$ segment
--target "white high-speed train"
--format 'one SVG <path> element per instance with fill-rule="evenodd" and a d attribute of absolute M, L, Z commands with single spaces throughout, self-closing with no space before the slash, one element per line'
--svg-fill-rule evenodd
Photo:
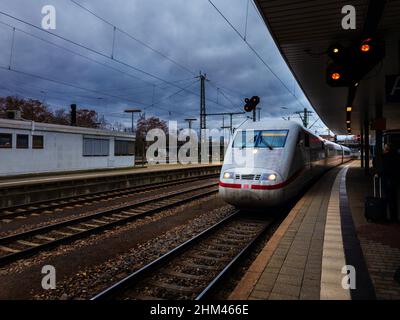
<path fill-rule="evenodd" d="M 252 122 L 242 129 L 236 131 L 234 136 L 227 149 L 222 167 L 219 186 L 219 193 L 225 201 L 237 207 L 244 208 L 260 208 L 283 205 L 292 199 L 314 178 L 330 168 L 351 160 L 350 148 L 325 140 L 293 121 L 275 120 L 268 121 Z"/>

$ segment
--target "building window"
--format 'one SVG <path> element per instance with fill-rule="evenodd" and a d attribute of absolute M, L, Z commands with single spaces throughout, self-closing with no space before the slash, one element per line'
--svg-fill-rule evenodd
<path fill-rule="evenodd" d="M 135 144 L 133 141 L 115 140 L 114 151 L 114 155 L 117 156 L 133 156 L 135 153 Z"/>
<path fill-rule="evenodd" d="M 18 134 L 17 135 L 16 145 L 17 149 L 25 149 L 29 148 L 29 137 L 28 135 Z"/>
<path fill-rule="evenodd" d="M 40 135 L 33 135 L 32 140 L 32 148 L 35 149 L 43 149 L 44 147 L 44 137 Z"/>
<path fill-rule="evenodd" d="M 109 140 L 92 138 L 83 138 L 83 156 L 108 156 L 109 154 Z"/>
<path fill-rule="evenodd" d="M 0 133 L 0 148 L 12 148 L 12 134 Z"/>

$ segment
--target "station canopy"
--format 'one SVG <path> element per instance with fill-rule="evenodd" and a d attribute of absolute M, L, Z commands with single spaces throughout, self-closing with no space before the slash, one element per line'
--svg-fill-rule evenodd
<path fill-rule="evenodd" d="M 326 77 L 326 71 L 330 59 L 327 53 L 328 47 L 334 43 L 339 43 L 346 47 L 362 35 L 368 23 L 377 23 L 376 33 L 383 37 L 386 51 L 383 60 L 378 64 L 359 82 L 354 102 L 352 104 L 351 124 L 352 134 L 359 134 L 362 123 L 374 121 L 376 106 L 380 104 L 383 108 L 383 116 L 386 120 L 386 129 L 400 129 L 400 87 L 395 98 L 388 99 L 385 86 L 393 86 L 396 76 L 400 74 L 400 0 L 356 0 L 352 1 L 328 0 L 255 0 L 256 5 L 279 49 L 282 55 L 316 112 L 329 128 L 337 134 L 344 134 L 348 133 L 346 119 L 346 107 L 349 89 L 345 87 L 332 87 L 327 84 Z M 342 26 L 342 19 L 347 15 L 341 12 L 344 5 L 351 5 L 355 8 L 356 28 L 344 30 Z M 379 6 L 384 3 L 382 14 L 367 9 Z"/>

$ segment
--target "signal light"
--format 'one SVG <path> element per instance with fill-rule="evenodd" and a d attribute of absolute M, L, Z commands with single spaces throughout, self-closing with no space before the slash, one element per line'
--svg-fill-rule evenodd
<path fill-rule="evenodd" d="M 329 85 L 333 87 L 337 87 L 350 86 L 351 84 L 351 76 L 349 75 L 349 71 L 343 66 L 336 63 L 333 63 L 329 65 L 327 69 L 326 80 Z"/>
<path fill-rule="evenodd" d="M 343 47 L 339 44 L 333 44 L 329 47 L 327 52 L 331 60 L 327 67 L 326 80 L 328 84 L 333 87 L 350 87 L 357 86 L 362 78 L 385 57 L 385 43 L 383 38 L 373 36 L 375 37 L 362 38 L 355 41 L 348 47 Z"/>
<path fill-rule="evenodd" d="M 370 49 L 370 45 L 366 44 L 362 44 L 360 48 L 362 52 L 368 52 Z"/>
<path fill-rule="evenodd" d="M 346 110 L 347 112 L 351 112 L 352 111 L 352 107 L 350 106 L 346 108 Z"/>
<path fill-rule="evenodd" d="M 366 39 L 361 42 L 360 49 L 363 53 L 365 53 L 369 51 L 370 51 L 371 47 L 370 43 L 374 41 L 373 40 L 372 38 L 368 38 Z"/>
<path fill-rule="evenodd" d="M 257 96 L 253 96 L 253 97 L 249 99 L 247 98 L 244 99 L 245 103 L 244 109 L 246 112 L 250 112 L 254 110 L 259 103 L 260 102 L 260 98 Z"/>
<path fill-rule="evenodd" d="M 345 54 L 345 50 L 343 46 L 337 43 L 336 44 L 332 44 L 328 49 L 328 54 L 331 59 L 335 61 L 337 61 L 343 58 Z"/>

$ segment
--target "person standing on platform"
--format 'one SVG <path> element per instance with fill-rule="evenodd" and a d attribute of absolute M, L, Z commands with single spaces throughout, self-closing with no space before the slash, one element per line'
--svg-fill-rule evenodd
<path fill-rule="evenodd" d="M 390 219 L 391 222 L 397 222 L 398 220 L 397 213 L 398 209 L 397 198 L 397 190 L 399 186 L 399 182 L 400 178 L 399 170 L 400 170 L 396 155 L 391 145 L 387 143 L 384 148 L 383 161 L 382 176 L 384 191 L 389 209 Z"/>

